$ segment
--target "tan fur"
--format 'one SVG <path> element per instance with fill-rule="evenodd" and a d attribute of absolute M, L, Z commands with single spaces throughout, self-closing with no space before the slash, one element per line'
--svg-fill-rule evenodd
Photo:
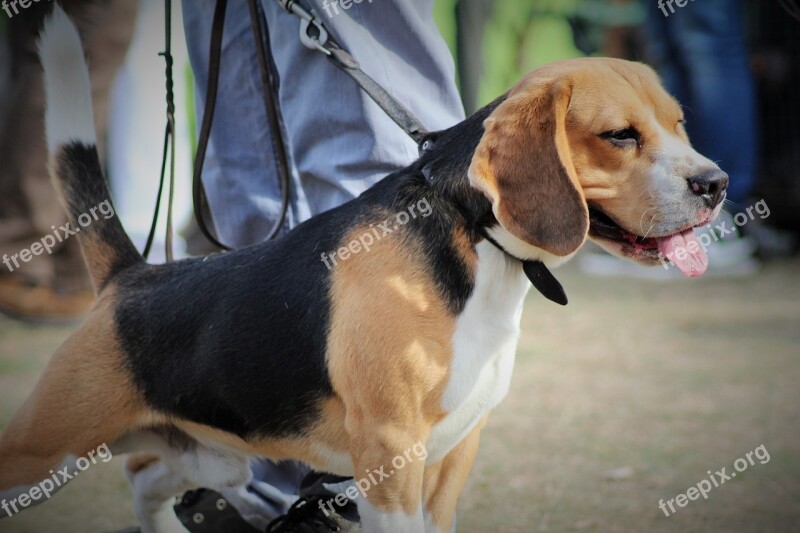
<path fill-rule="evenodd" d="M 423 491 L 423 498 L 426 509 L 431 515 L 431 521 L 443 532 L 450 532 L 455 515 L 458 499 L 464 487 L 474 462 L 478 450 L 481 432 L 488 418 L 484 418 L 476 426 L 445 458 L 437 463 L 426 466 L 424 474 Z"/>
<path fill-rule="evenodd" d="M 72 335 L 56 352 L 33 392 L 0 435 L 0 490 L 40 481 L 49 476 L 49 470 L 59 465 L 67 455 L 82 457 L 102 444 L 112 444 L 130 429 L 137 427 L 148 419 L 148 411 L 132 384 L 123 362 L 113 327 L 113 294 L 109 291 L 97 303 L 94 309 L 81 328 Z"/>
<path fill-rule="evenodd" d="M 572 120 L 569 129 L 571 149 L 585 197 L 596 202 L 606 213 L 613 213 L 617 222 L 634 231 L 640 231 L 639 224 L 643 210 L 655 207 L 647 194 L 646 176 L 661 148 L 661 140 L 654 128 L 658 125 L 689 143 L 684 128 L 677 122 L 684 116 L 678 103 L 663 90 L 655 72 L 645 65 L 625 62 L 612 62 L 610 67 L 616 75 L 606 76 L 602 87 L 595 85 L 576 95 L 571 105 Z M 636 126 L 644 138 L 642 151 L 628 151 L 615 149 L 592 133 L 615 128 L 615 124 Z M 573 73 L 582 82 L 591 75 L 593 71 Z"/>
<path fill-rule="evenodd" d="M 224 448 L 237 451 L 245 455 L 267 457 L 274 460 L 299 460 L 323 471 L 326 466 L 325 458 L 319 452 L 321 446 L 335 452 L 348 453 L 348 437 L 344 427 L 344 408 L 341 400 L 336 397 L 323 401 L 320 407 L 319 421 L 302 436 L 277 439 L 258 439 L 246 440 L 232 434 L 200 424 L 184 420 L 172 420 L 173 425 L 188 435 L 202 443 L 207 443 Z"/>
<path fill-rule="evenodd" d="M 424 442 L 431 427 L 445 415 L 440 407 L 452 355 L 451 341 L 455 327 L 455 319 L 446 308 L 429 273 L 424 270 L 414 243 L 410 246 L 400 243 L 401 233 L 381 241 L 366 255 L 341 263 L 334 272 L 331 294 L 334 303 L 328 345 L 328 364 L 334 389 L 342 400 L 346 409 L 345 424 L 357 474 L 383 465 L 389 467 L 392 459 L 419 441 Z M 423 464 L 415 461 L 371 490 L 368 496 L 371 502 L 381 510 L 391 511 L 401 509 L 409 515 L 417 510 L 422 482 Z M 356 228 L 352 237 L 365 232 L 367 228 Z"/>

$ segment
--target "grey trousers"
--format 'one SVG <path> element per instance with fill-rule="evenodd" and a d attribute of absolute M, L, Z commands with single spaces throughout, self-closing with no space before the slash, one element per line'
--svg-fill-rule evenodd
<path fill-rule="evenodd" d="M 415 143 L 343 73 L 318 52 L 307 49 L 298 40 L 300 20 L 282 10 L 276 0 L 261 0 L 269 29 L 274 60 L 279 78 L 277 92 L 293 174 L 289 226 L 350 200 L 394 170 L 408 165 L 418 155 Z M 277 172 L 261 90 L 261 83 L 246 2 L 239 0 L 229 3 L 224 34 L 218 102 L 203 179 L 218 234 L 227 245 L 240 246 L 262 241 L 281 208 Z M 313 7 L 337 40 L 361 63 L 362 69 L 411 110 L 431 130 L 448 128 L 465 118 L 455 81 L 454 61 L 432 18 L 433 0 L 362 0 L 358 3 L 327 0 L 306 0 L 305 7 Z M 189 54 L 197 80 L 198 112 L 202 113 L 205 97 L 209 43 L 215 0 L 184 0 L 183 9 Z"/>

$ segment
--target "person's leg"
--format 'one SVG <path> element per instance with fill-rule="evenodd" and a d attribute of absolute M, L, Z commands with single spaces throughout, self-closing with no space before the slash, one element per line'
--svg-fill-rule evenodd
<path fill-rule="evenodd" d="M 224 244 L 234 247 L 242 247 L 262 240 L 279 214 L 280 192 L 266 112 L 264 108 L 259 70 L 246 1 L 228 3 L 224 30 L 218 96 L 212 131 L 203 172 L 203 180 L 217 233 Z M 196 82 L 198 125 L 202 118 L 208 74 L 209 44 L 216 0 L 184 0 L 182 4 L 187 46 Z M 300 481 L 308 470 L 306 466 L 293 462 L 276 463 L 265 461 L 254 467 L 254 478 L 267 481 L 273 490 L 255 490 L 262 502 L 267 520 L 286 512 L 295 499 Z M 287 217 L 287 229 L 297 223 L 291 205 Z M 240 503 L 235 493 L 229 493 L 231 502 L 236 508 Z"/>
<path fill-rule="evenodd" d="M 687 84 L 691 102 L 686 111 L 688 131 L 692 142 L 700 152 L 718 163 L 730 176 L 728 198 L 734 205 L 734 214 L 743 207 L 755 183 L 756 175 L 757 132 L 754 83 L 749 69 L 744 30 L 744 8 L 742 0 L 702 0 L 691 4 L 669 19 L 669 24 L 674 24 L 676 43 L 687 72 Z"/>
<path fill-rule="evenodd" d="M 494 4 L 493 0 L 459 0 L 456 4 L 457 34 L 457 53 L 462 95 L 469 112 L 473 112 L 479 108 L 479 90 L 484 71 L 484 44 L 485 28 L 489 21 L 493 12 Z"/>
<path fill-rule="evenodd" d="M 646 10 L 647 16 L 645 27 L 646 34 L 645 49 L 646 59 L 658 72 L 666 89 L 684 106 L 688 106 L 690 96 L 687 85 L 686 64 L 676 41 L 680 38 L 677 33 L 674 21 L 667 17 L 651 2 L 642 0 L 642 3 Z"/>
<path fill-rule="evenodd" d="M 306 48 L 299 43 L 300 19 L 281 10 L 276 0 L 262 0 L 269 26 L 273 51 L 280 78 L 279 97 L 288 136 L 288 142 L 298 174 L 300 193 L 305 197 L 306 205 L 297 205 L 298 217 L 302 219 L 332 208 L 355 197 L 386 175 L 409 164 L 417 157 L 417 146 L 348 76 L 337 69 L 319 52 Z M 455 81 L 455 68 L 453 58 L 433 19 L 433 0 L 363 0 L 359 3 L 348 3 L 349 8 L 331 0 L 304 1 L 306 7 L 313 7 L 335 39 L 358 61 L 364 71 L 415 114 L 429 130 L 448 128 L 465 117 Z"/>
<path fill-rule="evenodd" d="M 224 244 L 235 248 L 259 242 L 264 238 L 278 216 L 280 208 L 280 193 L 277 168 L 262 94 L 262 85 L 248 9 L 245 1 L 228 2 L 223 38 L 218 94 L 212 130 L 203 171 L 203 181 L 217 234 Z M 202 119 L 208 75 L 209 44 L 216 0 L 185 0 L 182 2 L 187 46 L 196 82 L 196 98 L 198 125 Z M 287 226 L 292 227 L 297 221 L 291 206 L 287 218 Z"/>
<path fill-rule="evenodd" d="M 290 226 L 353 198 L 387 174 L 410 163 L 417 156 L 416 146 L 348 76 L 341 72 L 319 53 L 303 47 L 299 40 L 300 19 L 283 11 L 275 0 L 262 0 L 270 31 L 274 60 L 279 76 L 279 99 L 293 174 Z M 277 173 L 263 102 L 259 70 L 245 2 L 229 3 L 225 29 L 217 110 L 203 177 L 216 227 L 225 244 L 240 246 L 260 241 L 274 222 L 280 207 Z M 432 0 L 416 2 L 391 1 L 351 3 L 349 9 L 321 0 L 314 3 L 315 10 L 342 45 L 361 63 L 363 69 L 418 116 L 430 130 L 448 127 L 464 118 L 455 82 L 453 60 L 432 19 Z M 198 110 L 202 112 L 205 99 L 209 40 L 215 2 L 210 0 L 184 1 L 183 7 L 189 53 L 197 80 Z"/>

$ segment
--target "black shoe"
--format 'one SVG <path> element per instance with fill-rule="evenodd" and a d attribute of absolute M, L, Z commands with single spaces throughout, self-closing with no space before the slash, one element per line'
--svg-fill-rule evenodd
<path fill-rule="evenodd" d="M 320 502 L 324 502 L 328 499 L 327 495 L 303 496 L 295 502 L 286 514 L 273 520 L 267 527 L 267 533 L 324 533 L 339 532 L 341 528 L 334 519 L 326 514 L 322 509 Z"/>
<path fill-rule="evenodd" d="M 174 506 L 175 513 L 182 524 L 190 533 L 259 533 L 259 531 L 244 519 L 234 507 L 230 505 L 222 495 L 209 489 L 194 490 L 184 494 L 179 503 Z"/>
<path fill-rule="evenodd" d="M 348 522 L 359 523 L 360 519 L 356 503 L 348 499 L 344 505 L 340 505 L 335 502 L 335 498 L 338 494 L 333 487 L 340 485 L 338 491 L 342 491 L 341 483 L 352 481 L 353 478 L 337 476 L 329 474 L 311 471 L 304 478 L 301 483 L 298 494 L 302 497 L 316 497 L 325 499 L 323 506 L 326 506 Z"/>

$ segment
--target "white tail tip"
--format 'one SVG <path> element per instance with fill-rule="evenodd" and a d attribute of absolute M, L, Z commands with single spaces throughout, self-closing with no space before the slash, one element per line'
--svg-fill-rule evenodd
<path fill-rule="evenodd" d="M 76 142 L 92 145 L 96 144 L 96 137 L 93 114 L 90 79 L 78 30 L 67 14 L 56 3 L 53 13 L 45 22 L 38 44 L 39 55 L 44 72 L 44 79 L 46 102 L 45 119 L 49 151 L 53 153 L 62 144 Z"/>

